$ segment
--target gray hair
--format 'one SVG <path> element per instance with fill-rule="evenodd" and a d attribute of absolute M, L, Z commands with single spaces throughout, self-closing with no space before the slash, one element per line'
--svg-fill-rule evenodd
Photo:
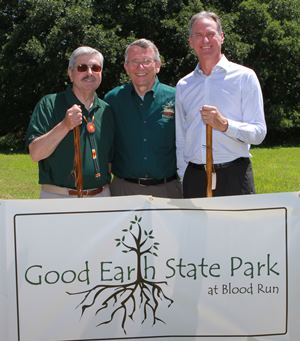
<path fill-rule="evenodd" d="M 135 40 L 135 41 L 128 45 L 125 51 L 124 59 L 126 64 L 128 60 L 128 53 L 129 49 L 133 46 L 138 46 L 145 49 L 150 48 L 153 50 L 154 54 L 154 60 L 160 62 L 161 62 L 160 55 L 158 49 L 154 43 L 151 41 L 143 38 L 141 39 Z"/>
<path fill-rule="evenodd" d="M 190 37 L 192 33 L 192 29 L 193 25 L 196 21 L 204 18 L 211 19 L 217 23 L 217 30 L 220 35 L 222 32 L 222 28 L 221 21 L 218 15 L 213 12 L 206 11 L 202 11 L 192 16 L 192 17 L 189 22 L 189 35 Z"/>
<path fill-rule="evenodd" d="M 73 69 L 75 65 L 76 61 L 79 56 L 86 55 L 93 55 L 98 56 L 101 67 L 103 68 L 104 57 L 103 56 L 99 51 L 95 49 L 88 46 L 81 46 L 79 47 L 73 51 L 69 59 L 69 63 L 68 67 L 69 69 Z"/>

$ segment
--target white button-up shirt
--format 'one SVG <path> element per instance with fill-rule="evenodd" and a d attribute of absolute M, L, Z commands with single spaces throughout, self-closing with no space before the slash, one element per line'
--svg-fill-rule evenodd
<path fill-rule="evenodd" d="M 203 105 L 215 106 L 228 121 L 228 130 L 223 132 L 213 129 L 213 162 L 217 164 L 231 161 L 240 157 L 250 157 L 250 144 L 258 145 L 264 140 L 266 133 L 266 125 L 264 116 L 263 99 L 260 84 L 254 71 L 241 65 L 229 62 L 224 55 L 209 75 L 205 76 L 197 64 L 196 70 L 179 80 L 176 87 L 176 106 L 175 110 L 176 124 L 176 136 L 177 158 L 178 175 L 182 178 L 188 163 L 206 164 L 206 127 L 201 117 L 200 111 Z"/>

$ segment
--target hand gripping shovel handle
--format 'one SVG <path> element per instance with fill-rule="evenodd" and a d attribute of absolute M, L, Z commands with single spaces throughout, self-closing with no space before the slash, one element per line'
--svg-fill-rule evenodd
<path fill-rule="evenodd" d="M 211 197 L 213 196 L 212 189 L 212 182 L 213 164 L 212 145 L 212 128 L 210 125 L 206 124 L 206 166 L 207 186 L 207 197 Z"/>
<path fill-rule="evenodd" d="M 77 196 L 79 197 L 83 197 L 83 192 L 82 194 L 83 186 L 82 167 L 82 163 L 80 145 L 80 126 L 78 126 L 73 129 L 74 135 L 74 156 L 75 176 L 75 183 L 77 191 Z"/>

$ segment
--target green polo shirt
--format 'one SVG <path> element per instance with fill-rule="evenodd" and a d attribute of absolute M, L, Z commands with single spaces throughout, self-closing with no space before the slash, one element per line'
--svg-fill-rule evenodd
<path fill-rule="evenodd" d="M 115 124 L 114 154 L 112 164 L 112 172 L 119 177 L 124 178 L 145 178 L 147 177 L 159 179 L 176 175 L 175 123 L 175 88 L 161 83 L 156 79 L 155 83 L 151 91 L 146 93 L 143 99 L 137 94 L 132 84 L 129 83 L 116 87 L 106 94 L 104 100 L 109 103 L 113 111 Z"/>
<path fill-rule="evenodd" d="M 110 182 L 110 175 L 108 171 L 108 164 L 111 160 L 114 129 L 113 120 L 113 116 L 109 105 L 96 96 L 92 107 L 89 111 L 85 109 L 84 105 L 76 98 L 70 86 L 63 92 L 44 96 L 35 107 L 27 130 L 26 139 L 27 146 L 36 138 L 46 133 L 64 119 L 67 109 L 76 104 L 81 106 L 84 116 L 90 121 L 94 115 L 94 121 L 96 128 L 94 135 L 94 143 L 97 154 L 97 159 L 101 175 L 99 178 L 95 178 L 96 170 L 92 155 L 91 141 L 88 134 L 84 120 L 80 128 L 80 138 L 82 162 L 83 182 L 83 188 L 88 189 L 100 187 Z M 46 159 L 39 161 L 39 184 L 51 184 L 63 187 L 71 188 L 75 188 L 75 184 L 73 171 L 74 161 L 74 136 L 73 131 L 70 131 L 57 147 L 53 153 Z"/>

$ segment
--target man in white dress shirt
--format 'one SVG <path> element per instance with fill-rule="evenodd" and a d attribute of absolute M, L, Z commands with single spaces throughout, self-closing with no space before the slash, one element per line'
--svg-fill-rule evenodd
<path fill-rule="evenodd" d="M 213 129 L 213 159 L 216 184 L 213 192 L 214 196 L 238 195 L 255 193 L 254 182 L 249 150 L 251 144 L 258 145 L 264 140 L 267 130 L 264 116 L 263 99 L 260 84 L 254 71 L 241 65 L 228 61 L 221 51 L 224 40 L 224 35 L 219 17 L 214 13 L 205 11 L 194 15 L 191 19 L 189 25 L 189 44 L 197 56 L 199 62 L 194 71 L 181 79 L 176 86 L 176 140 L 178 173 L 183 182 L 183 194 L 185 198 L 206 197 L 206 184 L 207 184 L 205 167 L 206 161 L 206 124 L 210 125 Z"/>

